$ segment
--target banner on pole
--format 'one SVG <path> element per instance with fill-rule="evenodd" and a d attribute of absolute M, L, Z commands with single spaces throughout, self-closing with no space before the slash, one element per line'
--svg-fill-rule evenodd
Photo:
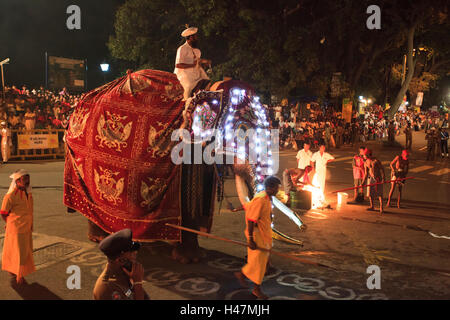
<path fill-rule="evenodd" d="M 424 93 L 422 92 L 418 92 L 416 99 L 416 104 L 417 106 L 421 106 L 423 102 L 423 97 Z"/>
<path fill-rule="evenodd" d="M 18 134 L 18 150 L 43 149 L 51 149 L 58 148 L 59 146 L 58 138 L 58 134 Z"/>
<path fill-rule="evenodd" d="M 352 117 L 352 102 L 350 99 L 346 98 L 344 100 L 343 98 L 342 113 L 342 117 L 346 122 L 347 123 L 351 123 Z"/>

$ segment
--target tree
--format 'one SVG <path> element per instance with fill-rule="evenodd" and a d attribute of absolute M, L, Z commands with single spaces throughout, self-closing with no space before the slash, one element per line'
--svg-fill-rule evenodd
<path fill-rule="evenodd" d="M 113 57 L 124 60 L 133 62 L 136 68 L 142 68 L 144 67 L 168 71 L 173 71 L 174 60 L 175 58 L 174 53 L 180 40 L 180 32 L 188 19 L 185 14 L 185 10 L 177 0 L 129 0 L 117 10 L 115 20 L 115 35 L 111 35 L 107 45 Z"/>
<path fill-rule="evenodd" d="M 413 78 L 415 74 L 416 65 L 419 60 L 421 55 L 419 49 L 415 55 L 416 48 L 415 50 L 414 40 L 416 32 L 422 36 L 427 35 L 425 38 L 431 37 L 431 34 L 439 30 L 445 20 L 446 12 L 448 9 L 448 4 L 445 2 L 436 1 L 436 6 L 430 6 L 429 2 L 425 1 L 406 1 L 407 15 L 401 15 L 397 18 L 403 23 L 406 28 L 407 42 L 406 57 L 407 55 L 407 71 L 405 79 L 388 113 L 391 118 L 398 110 Z M 417 84 L 420 82 L 416 81 L 414 82 Z"/>
<path fill-rule="evenodd" d="M 129 0 L 116 12 L 115 35 L 111 37 L 108 45 L 113 56 L 133 62 L 138 66 L 146 66 L 169 71 L 173 70 L 176 48 L 181 44 L 179 35 L 185 23 L 199 27 L 202 55 L 213 60 L 214 80 L 218 80 L 227 75 L 250 83 L 261 93 L 283 97 L 302 94 L 322 98 L 330 98 L 330 85 L 333 73 L 341 73 L 341 97 L 354 97 L 356 93 L 369 88 L 381 96 L 388 92 L 391 66 L 400 61 L 406 49 L 414 48 L 414 36 L 427 38 L 427 32 L 434 33 L 438 23 L 430 18 L 439 12 L 443 12 L 442 1 L 430 4 L 423 0 L 402 0 L 398 1 L 380 0 L 382 23 L 380 30 L 370 30 L 366 28 L 367 7 L 373 3 L 368 0 L 319 1 L 315 0 L 285 0 L 262 2 L 246 0 Z M 444 63 L 446 57 L 435 55 L 436 63 Z M 408 71 L 414 71 L 412 55 L 409 60 Z M 408 83 L 400 91 L 406 90 L 414 74 L 408 78 Z"/>

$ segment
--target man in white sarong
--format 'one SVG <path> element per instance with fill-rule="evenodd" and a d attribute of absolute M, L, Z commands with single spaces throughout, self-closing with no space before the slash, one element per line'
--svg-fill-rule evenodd
<path fill-rule="evenodd" d="M 187 100 L 196 90 L 207 89 L 210 82 L 210 80 L 202 66 L 211 64 L 211 60 L 201 59 L 201 51 L 197 48 L 198 42 L 197 34 L 198 28 L 190 27 L 183 31 L 181 35 L 182 37 L 186 38 L 186 42 L 178 48 L 177 52 L 174 72 L 184 89 L 184 100 Z"/>
<path fill-rule="evenodd" d="M 7 123 L 3 120 L 0 125 L 1 143 L 1 151 L 2 159 L 3 163 L 5 163 L 9 160 L 11 153 L 12 142 L 11 141 L 11 132 L 9 128 L 7 127 Z"/>
<path fill-rule="evenodd" d="M 318 186 L 325 195 L 325 188 L 326 176 L 327 164 L 335 159 L 333 156 L 326 152 L 325 151 L 325 145 L 321 143 L 319 151 L 313 154 L 311 161 L 315 163 L 315 169 L 317 177 L 318 178 L 314 178 L 317 179 Z M 314 185 L 314 180 L 313 183 Z"/>

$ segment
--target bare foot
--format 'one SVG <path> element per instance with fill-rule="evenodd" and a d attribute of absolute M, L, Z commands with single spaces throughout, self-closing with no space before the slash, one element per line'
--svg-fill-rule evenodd
<path fill-rule="evenodd" d="M 374 211 L 376 210 L 372 207 L 370 207 L 366 209 L 368 210 L 366 211 Z"/>
<path fill-rule="evenodd" d="M 19 278 L 18 276 L 16 279 L 17 284 L 19 284 L 20 285 L 25 283 L 25 279 L 22 277 Z"/>
<path fill-rule="evenodd" d="M 245 280 L 245 276 L 239 271 L 240 272 L 235 272 L 234 275 L 238 280 L 239 282 L 242 287 L 247 288 L 249 287 Z"/>
<path fill-rule="evenodd" d="M 269 297 L 263 293 L 261 289 L 259 288 L 255 288 L 252 292 L 252 294 L 258 298 L 259 299 L 263 300 L 267 300 Z"/>

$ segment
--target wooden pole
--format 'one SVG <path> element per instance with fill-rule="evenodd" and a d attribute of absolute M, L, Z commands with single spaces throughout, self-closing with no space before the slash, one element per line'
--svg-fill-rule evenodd
<path fill-rule="evenodd" d="M 380 182 L 372 184 L 358 186 L 356 187 L 348 188 L 331 192 L 329 193 L 336 193 L 344 191 L 354 190 L 354 189 L 366 187 L 370 186 L 374 186 L 376 185 L 389 183 L 401 181 L 403 180 L 414 179 L 414 177 L 409 177 L 405 178 L 401 178 L 394 180 L 384 182 Z"/>
<path fill-rule="evenodd" d="M 181 230 L 197 234 L 201 236 L 226 242 L 246 247 L 249 247 L 247 243 L 226 238 L 217 236 L 207 233 L 191 229 L 184 227 L 166 223 L 166 226 L 172 227 Z M 329 266 L 318 263 L 312 261 L 306 260 L 284 253 L 273 250 L 257 247 L 256 250 L 267 252 L 289 259 L 299 262 L 316 266 L 323 267 L 335 270 L 337 270 Z"/>
<path fill-rule="evenodd" d="M 4 76 L 3 64 L 1 64 L 1 68 L 2 84 L 2 99 L 4 103 L 5 100 L 5 91 Z"/>

